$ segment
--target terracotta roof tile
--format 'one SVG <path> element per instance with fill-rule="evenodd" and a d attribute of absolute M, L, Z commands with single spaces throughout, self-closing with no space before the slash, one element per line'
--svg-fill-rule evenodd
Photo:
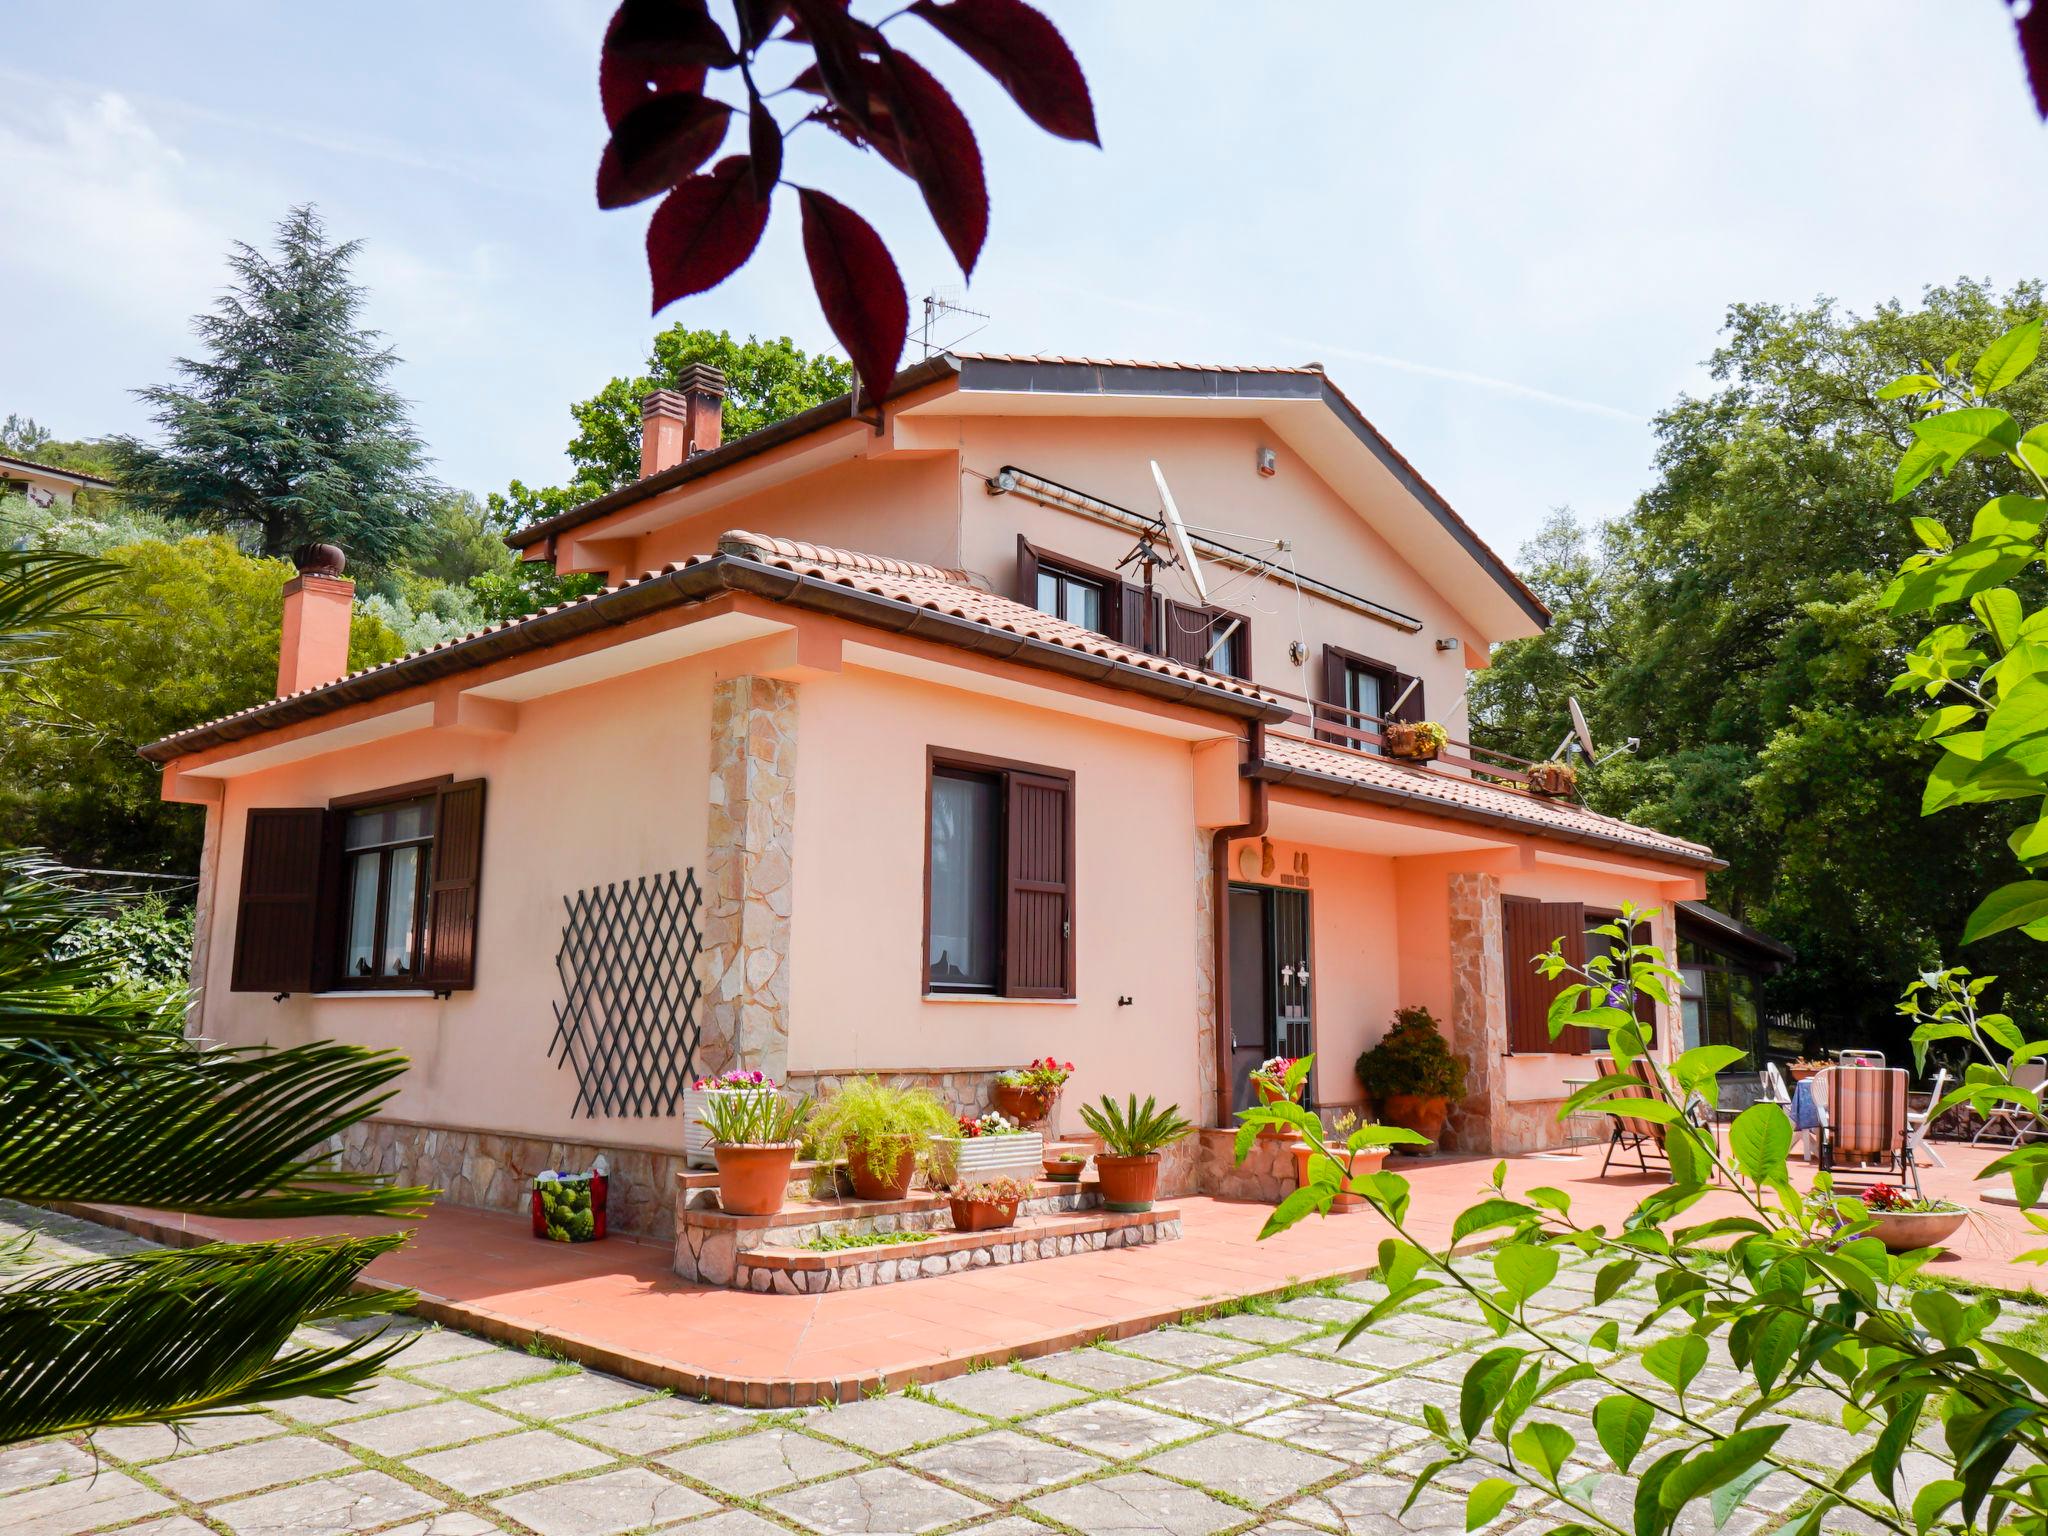
<path fill-rule="evenodd" d="M 1406 764 L 1372 753 L 1312 741 L 1268 731 L 1265 760 L 1279 766 L 1466 811 L 1481 813 L 1491 820 L 1521 824 L 1537 832 L 1547 830 L 1695 864 L 1720 865 L 1720 861 L 1707 846 L 1598 813 L 1573 802 L 1545 797 L 1432 766 Z"/>

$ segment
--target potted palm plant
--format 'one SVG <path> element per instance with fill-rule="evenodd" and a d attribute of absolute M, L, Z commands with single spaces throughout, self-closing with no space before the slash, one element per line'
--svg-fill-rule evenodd
<path fill-rule="evenodd" d="M 807 1095 L 792 1106 L 776 1095 L 720 1093 L 710 1096 L 703 1121 L 719 1172 L 719 1207 L 730 1215 L 771 1216 L 782 1208 L 789 1176 L 813 1102 Z"/>
<path fill-rule="evenodd" d="M 956 1117 L 929 1088 L 893 1086 L 872 1077 L 848 1079 L 817 1111 L 811 1123 L 810 1145 L 820 1161 L 844 1161 L 855 1194 L 865 1200 L 903 1199 L 919 1171 L 931 1176 L 938 1156 L 936 1138 L 951 1139 L 958 1129 Z"/>
<path fill-rule="evenodd" d="M 1020 1203 L 1031 1194 L 1031 1185 L 1026 1181 L 1007 1177 L 979 1181 L 959 1186 L 950 1192 L 949 1205 L 954 1229 L 967 1232 L 1001 1229 L 1014 1225 Z"/>
<path fill-rule="evenodd" d="M 1194 1127 L 1180 1114 L 1177 1103 L 1160 1109 L 1149 1095 L 1141 1108 L 1133 1093 L 1122 1107 L 1107 1095 L 1096 1105 L 1083 1106 L 1080 1113 L 1088 1129 L 1102 1140 L 1103 1150 L 1096 1154 L 1095 1160 L 1104 1208 L 1112 1212 L 1141 1212 L 1151 1209 L 1158 1188 L 1162 1150 L 1191 1133 Z"/>
<path fill-rule="evenodd" d="M 1377 1045 L 1360 1056 L 1355 1066 L 1358 1078 L 1385 1123 L 1415 1131 L 1433 1145 L 1441 1135 L 1448 1109 L 1465 1096 L 1465 1063 L 1452 1053 L 1429 1009 L 1417 1006 L 1396 1010 L 1393 1026 Z"/>

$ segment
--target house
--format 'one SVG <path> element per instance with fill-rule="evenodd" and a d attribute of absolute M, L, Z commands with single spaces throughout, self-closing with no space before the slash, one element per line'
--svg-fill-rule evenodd
<path fill-rule="evenodd" d="M 1316 1052 L 1319 1103 L 1357 1103 L 1352 1063 L 1404 1004 L 1429 1006 L 1471 1068 L 1453 1144 L 1502 1152 L 1551 1144 L 1567 1079 L 1588 1074 L 1584 1041 L 1551 1042 L 1532 954 L 1635 902 L 1669 952 L 1674 903 L 1703 896 L 1709 849 L 1522 789 L 1522 766 L 1456 745 L 1430 766 L 1383 755 L 1382 718 L 1460 720 L 1464 687 L 1495 643 L 1539 632 L 1545 608 L 1319 368 L 1239 368 L 956 354 L 907 368 L 883 402 L 838 400 L 725 444 L 715 369 L 648 397 L 640 479 L 511 537 L 524 557 L 605 578 L 605 592 L 343 677 L 350 583 L 317 563 L 287 586 L 278 699 L 150 745 L 167 798 L 204 807 L 195 1028 L 237 1045 L 332 1038 L 403 1050 L 413 1061 L 396 1098 L 344 1148 L 347 1160 L 441 1186 L 457 1204 L 516 1207 L 531 1170 L 607 1153 L 618 1225 L 663 1233 L 685 1080 L 736 1063 L 815 1090 L 857 1071 L 929 1081 L 959 1107 L 981 1107 L 994 1072 L 1047 1053 L 1079 1064 L 1062 1112 L 1106 1092 L 1152 1094 L 1224 1129 L 1262 1057 Z M 1168 1190 L 1235 1189 L 1223 1131 L 1182 1148 Z M 1130 558 L 1168 551 L 1153 460 L 1179 500 L 1207 597 L 1184 565 Z"/>
<path fill-rule="evenodd" d="M 10 455 L 0 454 L 0 496 L 15 495 L 25 496 L 35 507 L 46 509 L 56 505 L 70 506 L 80 491 L 100 491 L 113 489 L 113 482 L 101 477 L 74 470 L 65 469 Z"/>

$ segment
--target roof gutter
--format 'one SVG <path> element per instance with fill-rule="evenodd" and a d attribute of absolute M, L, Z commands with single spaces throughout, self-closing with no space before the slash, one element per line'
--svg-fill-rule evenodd
<path fill-rule="evenodd" d="M 735 592 L 1075 678 L 1237 718 L 1279 722 L 1288 717 L 1288 706 L 1010 632 L 774 565 L 722 553 L 614 590 L 434 649 L 159 740 L 140 749 L 140 757 L 156 763 L 238 741 L 487 665 L 507 657 L 534 652 L 664 610 L 694 604 Z"/>
<path fill-rule="evenodd" d="M 1626 839 L 1577 830 L 1449 802 L 1432 797 L 1258 759 L 1243 766 L 1242 773 L 1247 778 L 1273 785 L 1302 787 L 1334 797 L 1357 800 L 1549 839 L 1713 870 L 1727 868 L 1726 861 L 1709 854 L 1686 853 L 1673 848 L 1654 849 Z"/>

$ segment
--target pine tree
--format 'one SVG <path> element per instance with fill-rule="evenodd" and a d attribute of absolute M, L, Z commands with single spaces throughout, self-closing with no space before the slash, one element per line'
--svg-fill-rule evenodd
<path fill-rule="evenodd" d="M 151 510 L 210 529 L 252 536 L 263 555 L 279 556 L 311 541 L 339 543 L 356 566 L 375 570 L 401 557 L 441 489 L 422 472 L 426 457 L 404 401 L 385 381 L 397 358 L 378 333 L 357 325 L 365 291 L 348 275 L 360 242 L 331 243 L 313 206 L 294 207 L 278 227 L 275 257 L 238 242 L 228 260 L 236 279 L 212 311 L 193 320 L 207 356 L 176 362 L 183 382 L 137 391 L 154 409 L 162 445 L 120 438 L 117 451 L 122 490 Z"/>

